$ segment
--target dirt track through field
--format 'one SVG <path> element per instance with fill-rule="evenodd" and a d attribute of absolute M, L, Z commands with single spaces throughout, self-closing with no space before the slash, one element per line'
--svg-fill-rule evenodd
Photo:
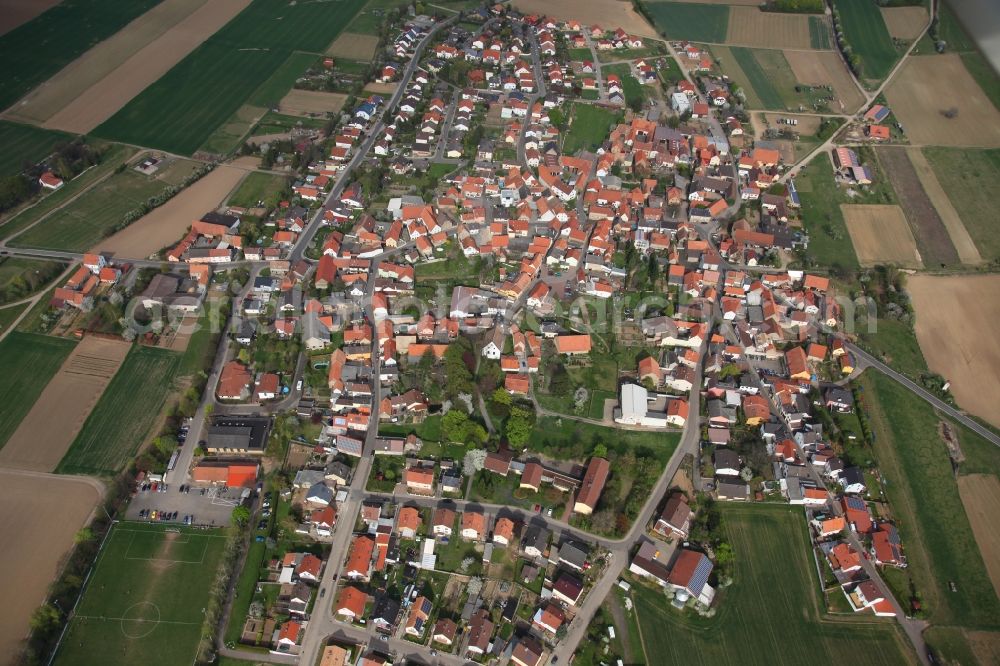
<path fill-rule="evenodd" d="M 995 517 L 1000 514 L 1000 480 L 994 474 L 973 474 L 958 477 L 958 485 L 961 498 L 971 525 L 975 539 L 995 590 L 1000 596 L 1000 522 Z"/>
<path fill-rule="evenodd" d="M 98 243 L 91 251 L 98 252 L 107 252 L 121 258 L 142 259 L 178 242 L 184 235 L 193 221 L 200 219 L 204 214 L 217 208 L 244 177 L 259 162 L 258 158 L 239 158 L 231 164 L 221 165 L 167 202 L 120 231 Z"/>
<path fill-rule="evenodd" d="M 951 391 L 960 407 L 998 427 L 1000 420 L 996 396 L 1000 395 L 1000 336 L 995 335 L 995 323 L 1000 320 L 1000 299 L 991 296 L 1000 293 L 1000 274 L 955 276 L 935 276 L 918 274 L 908 277 L 907 286 L 916 314 L 915 330 L 918 341 L 929 368 L 951 382 Z"/>
<path fill-rule="evenodd" d="M 105 77 L 44 123 L 44 127 L 78 133 L 88 133 L 109 118 L 150 85 L 157 80 L 241 11 L 250 4 L 250 0 L 211 0 L 157 39 L 140 50 Z"/>
<path fill-rule="evenodd" d="M 785 50 L 783 52 L 798 82 L 807 85 L 829 85 L 833 87 L 836 96 L 843 104 L 841 112 L 854 112 L 859 108 L 865 99 L 838 54 L 830 51 L 815 51 Z M 834 112 L 838 110 L 835 105 L 830 105 Z"/>
<path fill-rule="evenodd" d="M 550 17 L 557 20 L 578 20 L 583 26 L 597 25 L 610 30 L 620 27 L 629 34 L 658 39 L 662 39 L 648 22 L 634 9 L 630 3 L 617 0 L 513 0 L 512 5 L 526 14 L 537 14 Z"/>
<path fill-rule="evenodd" d="M 981 264 L 983 260 L 976 246 L 929 163 L 920 148 L 907 148 L 907 154 L 927 196 L 931 201 L 945 227 L 962 263 L 971 264 Z"/>
<path fill-rule="evenodd" d="M 811 49 L 809 18 L 803 15 L 762 12 L 757 7 L 737 6 L 730 9 L 726 43 L 732 45 L 740 45 L 767 48 L 784 48 Z"/>
<path fill-rule="evenodd" d="M 0 453 L 0 467 L 45 472 L 53 471 L 67 451 L 100 397 L 125 358 L 132 345 L 123 341 L 87 336 L 76 347 L 47 385 Z"/>
<path fill-rule="evenodd" d="M 293 115 L 306 116 L 331 112 L 339 112 L 348 96 L 346 94 L 317 91 L 301 90 L 296 89 L 289 92 L 279 103 L 279 109 L 281 113 Z"/>
<path fill-rule="evenodd" d="M 908 41 L 919 37 L 928 20 L 927 9 L 921 6 L 903 6 L 899 7 L 884 7 L 880 9 L 885 23 L 891 37 Z"/>
<path fill-rule="evenodd" d="M 0 0 L 0 36 L 10 31 L 29 21 L 55 5 L 59 4 L 60 0 Z"/>
<path fill-rule="evenodd" d="M 900 207 L 895 205 L 861 205 L 841 204 L 841 210 L 860 264 L 864 266 L 872 266 L 876 264 L 889 263 L 910 268 L 921 268 L 922 264 L 912 232 Z"/>
<path fill-rule="evenodd" d="M 0 553 L 0 568 L 3 572 L 8 592 L 0 609 L 0 664 L 16 664 L 22 640 L 28 635 L 31 613 L 44 602 L 48 588 L 57 575 L 63 559 L 73 546 L 74 536 L 87 522 L 100 497 L 96 485 L 80 478 L 22 474 L 14 471 L 0 469 Z"/>
<path fill-rule="evenodd" d="M 1000 113 L 968 72 L 960 56 L 956 54 L 916 56 L 908 58 L 895 78 L 885 91 L 888 102 L 912 144 L 921 145 L 983 147 L 1000 147 Z"/>
<path fill-rule="evenodd" d="M 207 0 L 165 0 L 128 24 L 121 30 L 93 47 L 27 95 L 9 110 L 6 115 L 12 119 L 35 124 L 41 124 L 72 103 L 89 88 L 102 80 L 144 47 L 158 38 L 204 4 Z"/>

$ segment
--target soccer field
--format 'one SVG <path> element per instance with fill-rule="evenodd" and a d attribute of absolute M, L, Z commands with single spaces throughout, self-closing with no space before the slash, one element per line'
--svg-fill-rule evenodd
<path fill-rule="evenodd" d="M 193 663 L 201 633 L 203 614 L 225 545 L 226 538 L 221 530 L 201 530 L 125 522 L 117 525 L 104 547 L 55 658 L 54 664 L 70 666 L 124 666 L 142 663 L 146 666 L 170 666 Z"/>

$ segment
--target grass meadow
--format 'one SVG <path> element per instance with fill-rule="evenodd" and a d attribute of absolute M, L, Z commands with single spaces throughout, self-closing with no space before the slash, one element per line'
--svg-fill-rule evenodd
<path fill-rule="evenodd" d="M 862 405 L 869 418 L 874 437 L 874 448 L 880 470 L 886 480 L 886 490 L 902 539 L 908 562 L 906 571 L 913 582 L 929 619 L 933 624 L 992 629 L 1000 628 L 1000 601 L 991 585 L 962 502 L 947 450 L 937 431 L 939 417 L 925 402 L 882 374 L 870 371 L 861 378 Z M 960 429 L 959 436 L 962 447 L 983 447 L 985 443 L 969 431 Z M 949 580 L 956 584 L 957 592 L 949 591 Z"/>
<path fill-rule="evenodd" d="M 134 345 L 118 372 L 107 387 L 65 456 L 56 469 L 57 473 L 102 475 L 115 473 L 137 452 L 160 415 L 173 383 L 181 358 L 180 354 L 160 349 Z"/>
<path fill-rule="evenodd" d="M 226 538 L 222 530 L 201 530 L 153 524 L 124 522 L 115 526 L 98 558 L 97 563 L 54 660 L 56 665 L 91 666 L 122 666 L 140 663 L 150 666 L 169 666 L 194 662 L 202 630 L 203 614 L 225 547 Z"/>
<path fill-rule="evenodd" d="M 0 449 L 6 443 L 50 380 L 76 345 L 75 341 L 14 331 L 0 342 L 0 374 L 6 379 L 0 386 L 0 403 L 4 406 L 0 412 Z"/>
<path fill-rule="evenodd" d="M 252 4 L 111 118 L 94 131 L 97 135 L 145 146 L 151 146 L 182 154 L 194 153 L 213 132 L 254 96 L 269 100 L 277 96 L 277 88 L 286 85 L 285 93 L 294 81 L 291 70 L 281 70 L 287 61 L 299 65 L 297 52 L 321 53 L 362 5 L 364 0 L 342 0 L 336 3 L 289 3 L 283 0 L 255 0 Z"/>
<path fill-rule="evenodd" d="M 671 39 L 687 40 L 712 43 L 724 43 L 727 35 L 729 15 L 729 5 L 690 3 L 667 1 L 643 2 L 643 10 L 652 18 L 657 32 Z"/>
<path fill-rule="evenodd" d="M 835 7 L 840 13 L 841 24 L 847 39 L 856 54 L 862 59 L 863 67 L 862 74 L 865 79 L 880 80 L 884 79 L 898 58 L 898 54 L 890 36 L 877 4 L 869 0 L 836 0 Z"/>
<path fill-rule="evenodd" d="M 0 121 L 0 146 L 4 147 L 0 155 L 0 177 L 13 175 L 21 172 L 26 165 L 33 165 L 48 156 L 53 150 L 54 146 L 71 138 L 69 134 L 6 121 Z"/>
<path fill-rule="evenodd" d="M 161 1 L 157 0 L 64 0 L 37 17 L 0 37 L 0 62 L 4 63 L 0 79 L 0 108 L 6 108 L 95 45 L 113 34 Z"/>
<path fill-rule="evenodd" d="M 737 664 L 810 665 L 834 664 L 883 665 L 913 663 L 914 659 L 894 621 L 875 619 L 872 615 L 831 617 L 821 614 L 819 586 L 802 509 L 783 505 L 721 505 L 723 529 L 733 547 L 737 559 L 733 585 L 717 592 L 717 616 L 708 619 L 672 608 L 659 591 L 642 585 L 633 586 L 633 595 L 647 655 L 656 655 L 658 663 L 711 664 Z"/>
<path fill-rule="evenodd" d="M 923 149 L 924 154 L 983 258 L 989 260 L 1000 258 L 1000 239 L 996 232 L 996 205 L 993 194 L 997 183 L 1000 179 L 1000 149 L 972 149 L 929 147 Z"/>
<path fill-rule="evenodd" d="M 573 108 L 573 119 L 569 130 L 566 134 L 563 150 L 565 154 L 571 155 L 580 150 L 592 150 L 600 146 L 607 137 L 611 126 L 622 119 L 621 113 L 586 104 L 576 104 Z"/>

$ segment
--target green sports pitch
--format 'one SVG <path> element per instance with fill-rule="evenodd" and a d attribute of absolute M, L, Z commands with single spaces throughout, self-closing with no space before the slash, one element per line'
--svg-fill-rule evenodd
<path fill-rule="evenodd" d="M 206 530 L 127 522 L 117 524 L 108 538 L 53 661 L 58 666 L 111 666 L 141 664 L 145 666 L 169 666 L 194 663 L 202 630 L 204 612 L 226 543 L 224 532 L 218 529 Z"/>

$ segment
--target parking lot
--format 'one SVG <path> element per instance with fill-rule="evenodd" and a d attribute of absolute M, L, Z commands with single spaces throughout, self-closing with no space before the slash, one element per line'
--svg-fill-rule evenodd
<path fill-rule="evenodd" d="M 146 490 L 141 490 L 132 499 L 126 511 L 126 520 L 150 520 L 153 511 L 157 512 L 157 518 L 164 513 L 172 514 L 177 511 L 177 516 L 169 522 L 183 523 L 185 516 L 192 516 L 191 524 L 211 526 L 228 526 L 233 508 L 239 504 L 242 488 L 229 489 L 212 487 L 188 486 L 184 484 L 167 484 L 166 491 L 159 491 L 164 486 L 159 483 L 157 491 L 153 491 L 151 486 Z M 182 493 L 181 488 L 189 489 Z"/>

